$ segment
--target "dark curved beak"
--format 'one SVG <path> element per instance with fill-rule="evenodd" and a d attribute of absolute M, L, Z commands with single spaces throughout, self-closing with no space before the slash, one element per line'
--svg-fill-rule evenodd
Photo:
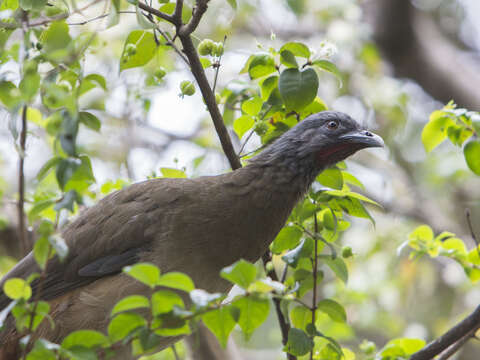
<path fill-rule="evenodd" d="M 339 137 L 340 140 L 348 143 L 357 144 L 363 148 L 372 147 L 383 147 L 384 143 L 383 139 L 379 136 L 366 130 L 359 130 L 352 132 L 348 133 Z"/>

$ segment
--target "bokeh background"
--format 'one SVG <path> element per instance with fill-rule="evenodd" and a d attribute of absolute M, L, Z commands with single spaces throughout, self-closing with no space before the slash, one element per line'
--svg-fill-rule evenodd
<path fill-rule="evenodd" d="M 465 209 L 471 209 L 474 230 L 480 237 L 480 179 L 468 170 L 460 149 L 446 142 L 428 156 L 421 142 L 421 131 L 431 112 L 451 100 L 471 110 L 480 110 L 480 4 L 477 0 L 239 0 L 236 12 L 225 0 L 212 0 L 197 33 L 197 37 L 220 41 L 227 35 L 217 88 L 242 86 L 248 75 L 239 73 L 248 57 L 260 48 L 278 47 L 286 41 L 300 40 L 318 52 L 328 55 L 342 72 L 344 79 L 341 88 L 336 78 L 326 73 L 321 75 L 319 95 L 330 108 L 346 112 L 383 137 L 387 145 L 384 150 L 363 151 L 346 162 L 349 170 L 365 184 L 365 194 L 382 204 L 383 210 L 371 209 L 377 225 L 356 219 L 340 241 L 352 247 L 356 257 L 349 262 L 350 278 L 346 286 L 337 281 L 324 281 L 322 291 L 327 296 L 335 296 L 346 306 L 349 322 L 332 330 L 342 342 L 354 349 L 364 338 L 373 341 L 380 347 L 392 338 L 401 336 L 431 339 L 438 336 L 480 303 L 480 289 L 469 281 L 460 265 L 449 259 L 410 258 L 408 249 L 402 246 L 411 231 L 419 224 L 429 224 L 435 232 L 450 231 L 462 238 L 472 249 L 475 245 L 467 227 Z M 100 197 L 102 184 L 122 179 L 131 183 L 158 174 L 161 167 L 182 168 L 192 177 L 222 173 L 229 170 L 201 96 L 178 97 L 181 80 L 193 80 L 185 66 L 172 51 L 160 55 L 162 65 L 170 72 L 159 85 L 148 86 L 155 66 L 119 72 L 118 60 L 127 34 L 137 26 L 135 15 L 122 14 L 119 25 L 105 30 L 105 18 L 79 25 L 103 12 L 105 4 L 101 3 L 67 19 L 73 36 L 87 30 L 99 32 L 92 51 L 84 58 L 86 70 L 103 74 L 109 83 L 108 91 L 94 89 L 82 98 L 84 108 L 94 109 L 103 124 L 100 134 L 81 127 L 78 143 L 91 158 L 96 181 L 86 202 L 93 203 Z M 6 111 L 0 110 L 0 274 L 5 273 L 20 255 L 16 240 L 17 154 Z M 258 330 L 248 343 L 237 333 L 230 351 L 240 359 L 281 359 L 279 334 L 273 313 L 271 319 Z M 27 140 L 26 163 L 27 199 L 39 188 L 34 177 L 52 154 L 43 129 L 32 126 Z M 0 64 L 0 76 L 14 81 L 20 77 L 15 61 Z M 479 344 L 473 340 L 457 355 L 457 359 L 468 360 L 478 359 Z M 253 150 L 260 146 L 255 134 L 246 149 Z M 235 146 L 239 150 L 241 142 L 232 131 Z M 213 79 L 213 70 L 208 70 L 209 79 Z"/>

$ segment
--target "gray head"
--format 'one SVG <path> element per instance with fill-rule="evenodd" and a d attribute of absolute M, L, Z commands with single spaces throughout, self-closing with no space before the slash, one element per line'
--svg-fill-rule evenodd
<path fill-rule="evenodd" d="M 378 136 L 361 127 L 358 123 L 345 113 L 334 111 L 325 111 L 311 115 L 286 132 L 259 154 L 251 159 L 250 163 L 262 166 L 281 166 L 296 172 L 312 174 L 314 176 L 324 169 L 336 163 L 345 159 L 359 150 L 370 147 L 380 147 L 384 145 L 383 140 Z"/>

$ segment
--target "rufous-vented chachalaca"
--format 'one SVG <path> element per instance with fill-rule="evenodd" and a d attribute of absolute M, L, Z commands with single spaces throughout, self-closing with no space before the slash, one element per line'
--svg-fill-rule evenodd
<path fill-rule="evenodd" d="M 197 286 L 210 292 L 227 291 L 231 285 L 219 277 L 220 270 L 241 258 L 252 261 L 259 259 L 285 223 L 290 213 L 320 172 L 364 148 L 383 146 L 382 138 L 363 129 L 349 116 L 341 112 L 325 111 L 310 116 L 285 133 L 250 161 L 247 166 L 225 174 L 188 179 L 153 179 L 134 184 L 105 197 L 94 206 L 80 213 L 61 233 L 69 248 L 67 259 L 62 262 L 55 257 L 49 261 L 41 289 L 40 298 L 49 302 L 55 326 L 52 330 L 48 321 L 40 325 L 35 335 L 59 343 L 70 332 L 81 328 L 105 331 L 113 305 L 126 295 L 147 293 L 148 289 L 144 285 L 122 273 L 122 267 L 138 262 L 150 262 L 158 266 L 162 272 L 177 271 L 187 273 Z M 18 276 L 23 278 L 40 271 L 31 252 L 17 264 L 2 280 Z M 11 323 L 0 335 L 0 354 L 15 350 L 13 344 L 19 339 Z M 0 298 L 0 310 L 8 306 L 9 300 L 2 292 Z M 33 293 L 39 291 L 39 280 L 32 282 Z M 170 345 L 176 339 L 166 338 L 164 346 Z"/>

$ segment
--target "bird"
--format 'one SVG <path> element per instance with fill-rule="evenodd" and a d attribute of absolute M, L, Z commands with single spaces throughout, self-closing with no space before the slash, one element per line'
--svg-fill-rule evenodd
<path fill-rule="evenodd" d="M 34 280 L 31 285 L 33 293 L 40 292 L 39 297 L 50 304 L 50 315 L 56 324 L 53 330 L 46 320 L 38 327 L 35 335 L 59 344 L 68 333 L 78 329 L 91 329 L 106 332 L 111 310 L 117 301 L 131 294 L 150 294 L 146 286 L 121 272 L 124 267 L 139 262 L 149 262 L 159 267 L 162 273 L 177 271 L 189 275 L 197 288 L 212 292 L 227 292 L 232 285 L 220 277 L 221 269 L 241 259 L 253 262 L 260 258 L 285 224 L 293 208 L 305 194 L 319 173 L 364 148 L 384 146 L 382 138 L 364 128 L 347 114 L 336 111 L 324 111 L 310 115 L 285 132 L 258 154 L 250 159 L 246 166 L 221 175 L 182 179 L 156 178 L 136 183 L 106 196 L 93 206 L 81 213 L 60 232 L 69 249 L 65 262 L 56 257 L 50 259 L 40 288 L 40 280 Z M 41 271 L 30 252 L 1 281 L 2 288 L 6 280 L 14 277 L 27 278 L 30 274 Z M 11 324 L 0 335 L 0 355 L 12 350 L 14 341 L 19 336 Z M 0 309 L 5 308 L 11 301 L 1 292 L 0 297 Z M 167 338 L 161 346 L 166 347 L 178 338 Z"/>

